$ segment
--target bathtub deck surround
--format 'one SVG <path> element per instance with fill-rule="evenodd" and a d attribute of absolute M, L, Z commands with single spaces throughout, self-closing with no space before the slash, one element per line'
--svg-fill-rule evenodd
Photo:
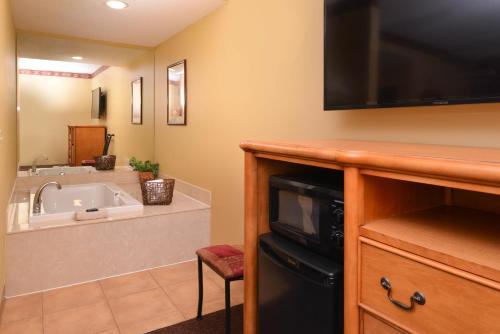
<path fill-rule="evenodd" d="M 108 181 L 116 183 L 131 183 L 136 182 L 137 175 L 135 173 L 131 173 L 132 169 L 128 166 L 116 166 L 114 170 L 106 171 L 97 171 L 95 167 L 87 166 L 79 166 L 75 167 L 65 166 L 53 166 L 51 167 L 37 168 L 37 172 L 33 173 L 28 170 L 19 170 L 17 173 L 17 177 L 18 187 L 23 187 L 23 189 L 47 182 L 47 180 L 61 181 L 65 184 L 71 184 L 79 181 L 82 182 L 91 182 Z"/>
<path fill-rule="evenodd" d="M 46 333 L 75 333 L 77 328 L 82 332 L 123 334 L 144 333 L 196 317 L 197 287 L 197 265 L 194 260 L 108 279 L 7 299 L 0 327 L 0 332 L 23 334 Z M 224 281 L 205 266 L 204 269 L 205 303 L 203 314 L 214 312 L 224 308 Z M 231 304 L 236 305 L 243 303 L 243 281 L 238 281 L 231 284 Z"/>
<path fill-rule="evenodd" d="M 75 174 L 96 173 L 96 168 L 89 166 L 80 166 L 76 167 L 64 166 L 56 166 L 48 168 L 37 168 L 33 171 L 34 170 L 28 170 L 29 176 L 43 176 L 58 175 Z"/>
<path fill-rule="evenodd" d="M 178 191 L 174 193 L 172 204 L 168 206 L 144 206 L 143 211 L 139 216 L 115 217 L 111 216 L 101 219 L 81 221 L 63 220 L 54 225 L 36 226 L 29 223 L 30 194 L 29 187 L 38 182 L 57 179 L 64 187 L 72 188 L 67 184 L 78 184 L 97 176 L 102 180 L 112 180 L 131 197 L 141 203 L 141 191 L 136 172 L 130 170 L 100 173 L 44 177 L 19 178 L 9 211 L 6 241 L 6 296 L 9 297 L 86 282 L 153 268 L 193 259 L 195 250 L 207 246 L 210 239 L 210 222 L 211 210 L 209 201 L 203 202 L 192 197 L 199 194 L 198 198 L 202 200 L 210 198 L 209 192 L 200 188 L 193 189 L 190 196 Z M 133 182 L 118 183 L 122 180 Z"/>

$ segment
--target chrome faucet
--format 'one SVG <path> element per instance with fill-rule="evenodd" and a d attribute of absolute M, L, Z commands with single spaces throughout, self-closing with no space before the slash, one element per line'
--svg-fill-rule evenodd
<path fill-rule="evenodd" d="M 43 158 L 46 162 L 48 160 L 48 156 L 46 155 L 42 155 L 37 157 L 33 160 L 32 165 L 31 172 L 34 173 L 36 173 L 37 165 L 38 160 Z"/>
<path fill-rule="evenodd" d="M 59 190 L 63 189 L 62 188 L 60 184 L 60 183 L 53 181 L 55 182 L 48 182 L 40 186 L 37 190 L 34 197 L 33 208 L 33 214 L 39 214 L 41 211 L 41 196 L 43 191 L 47 186 L 52 185 L 56 185 Z"/>

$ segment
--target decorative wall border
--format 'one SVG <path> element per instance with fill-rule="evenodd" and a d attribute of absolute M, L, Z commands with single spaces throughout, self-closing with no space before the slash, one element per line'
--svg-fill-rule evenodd
<path fill-rule="evenodd" d="M 92 78 L 96 77 L 97 76 L 109 68 L 109 66 L 104 65 L 100 67 L 95 71 L 95 72 L 91 74 Z"/>
<path fill-rule="evenodd" d="M 95 77 L 109 68 L 109 66 L 103 65 L 97 69 L 94 73 L 88 74 L 90 73 L 77 73 L 67 72 L 51 71 L 37 70 L 23 69 L 19 69 L 18 73 L 21 74 L 28 75 L 51 76 L 70 78 L 91 79 Z"/>

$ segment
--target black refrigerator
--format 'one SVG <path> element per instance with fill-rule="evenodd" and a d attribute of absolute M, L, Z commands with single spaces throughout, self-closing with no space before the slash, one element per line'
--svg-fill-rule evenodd
<path fill-rule="evenodd" d="M 259 242 L 259 282 L 258 289 L 259 311 L 259 334 L 343 334 L 343 266 L 332 261 L 307 249 L 300 245 L 272 233 L 261 235 Z"/>

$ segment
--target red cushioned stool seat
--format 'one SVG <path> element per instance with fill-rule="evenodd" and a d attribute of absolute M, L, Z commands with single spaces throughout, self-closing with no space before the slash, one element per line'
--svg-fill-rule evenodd
<path fill-rule="evenodd" d="M 243 247 L 238 245 L 233 246 L 229 245 L 216 245 L 197 250 L 196 253 L 202 260 L 206 264 L 220 276 L 225 279 L 232 279 L 243 276 Z"/>
<path fill-rule="evenodd" d="M 226 327 L 226 334 L 231 334 L 230 293 L 230 281 L 243 280 L 244 255 L 242 246 L 238 245 L 215 245 L 209 247 L 203 248 L 196 251 L 198 259 L 198 270 L 199 292 L 198 311 L 197 316 L 198 320 L 202 318 L 203 290 L 203 271 L 202 264 L 203 262 L 225 280 Z"/>

